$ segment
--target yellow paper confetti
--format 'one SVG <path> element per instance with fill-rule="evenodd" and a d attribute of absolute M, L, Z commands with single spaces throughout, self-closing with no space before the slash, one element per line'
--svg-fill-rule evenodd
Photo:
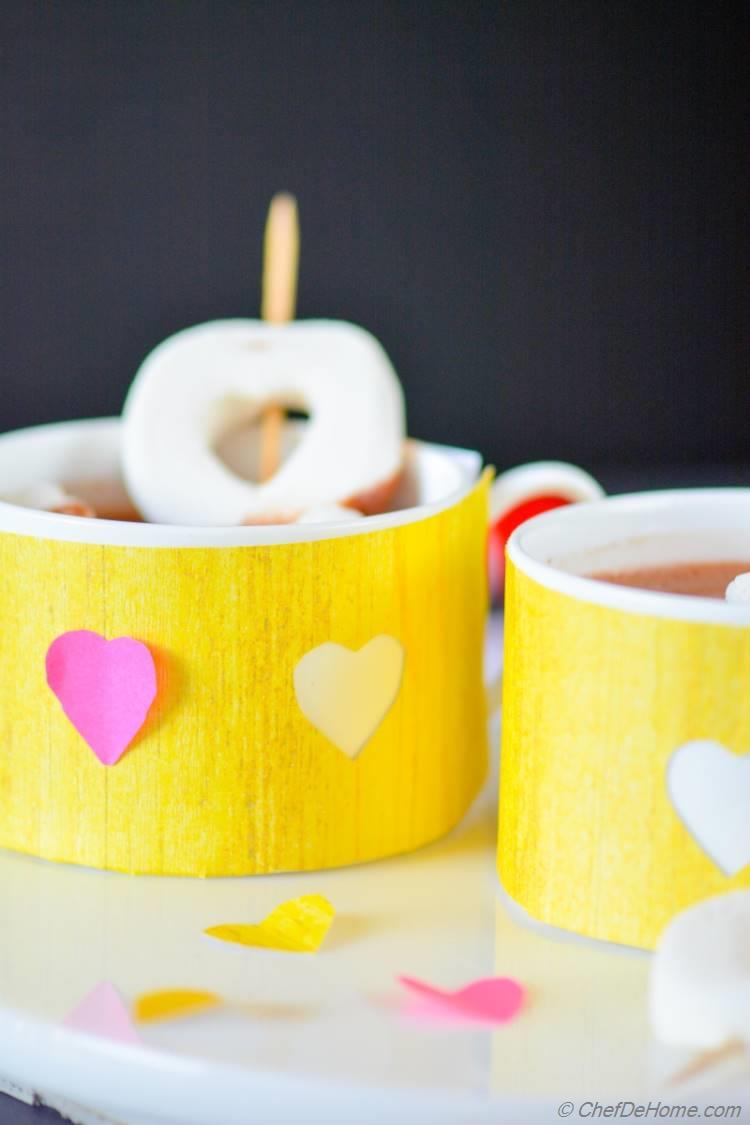
<path fill-rule="evenodd" d="M 141 1023 L 153 1022 L 189 1016 L 219 1006 L 223 1003 L 222 998 L 209 991 L 177 989 L 179 990 L 162 990 L 145 993 L 136 998 L 134 1009 L 134 1018 Z"/>
<path fill-rule="evenodd" d="M 314 953 L 319 949 L 334 919 L 335 911 L 330 902 L 322 895 L 306 895 L 280 904 L 262 922 L 255 924 L 224 924 L 208 928 L 204 932 L 209 936 L 222 941 L 253 947 L 300 953 Z"/>

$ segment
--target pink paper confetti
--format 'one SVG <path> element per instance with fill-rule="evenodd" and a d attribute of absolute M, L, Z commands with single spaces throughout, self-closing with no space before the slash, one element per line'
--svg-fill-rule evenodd
<path fill-rule="evenodd" d="M 411 1006 L 409 1014 L 420 1019 L 438 1022 L 468 1022 L 494 1025 L 506 1023 L 515 1018 L 522 1006 L 526 995 L 524 987 L 514 979 L 493 977 L 476 980 L 455 991 L 440 989 L 410 977 L 400 976 L 399 980 L 402 985 L 419 998 L 420 1004 Z"/>
<path fill-rule="evenodd" d="M 110 641 L 94 632 L 80 629 L 62 634 L 51 644 L 46 657 L 47 682 L 59 700 L 68 719 L 104 765 L 116 764 L 143 724 L 157 691 L 156 672 L 153 657 L 146 645 L 130 637 L 121 637 Z"/>
<path fill-rule="evenodd" d="M 72 1011 L 62 1020 L 65 1027 L 129 1044 L 142 1044 L 142 1040 L 135 1030 L 128 1013 L 118 992 L 110 982 L 102 981 L 94 987 Z"/>

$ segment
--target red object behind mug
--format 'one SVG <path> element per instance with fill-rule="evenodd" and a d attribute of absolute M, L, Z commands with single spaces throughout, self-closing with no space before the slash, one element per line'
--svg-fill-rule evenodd
<path fill-rule="evenodd" d="M 540 462 L 520 466 L 500 475 L 493 484 L 491 518 L 488 539 L 488 566 L 490 590 L 493 602 L 500 601 L 503 592 L 505 569 L 505 546 L 512 533 L 524 522 L 547 511 L 572 503 L 600 499 L 605 493 L 595 479 L 578 467 L 560 462 Z"/>

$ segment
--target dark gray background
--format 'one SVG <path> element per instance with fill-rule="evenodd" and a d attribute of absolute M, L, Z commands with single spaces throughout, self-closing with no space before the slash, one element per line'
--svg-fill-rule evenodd
<path fill-rule="evenodd" d="M 521 1 L 492 4 L 435 0 L 210 0 L 104 2 L 7 0 L 0 5 L 0 343 L 2 354 L 0 428 L 119 410 L 128 383 L 142 356 L 163 336 L 196 320 L 258 311 L 261 233 L 268 197 L 280 187 L 299 194 L 303 232 L 300 315 L 350 318 L 371 328 L 389 349 L 407 388 L 412 433 L 480 448 L 501 466 L 529 457 L 563 456 L 595 465 L 742 461 L 750 452 L 748 363 L 747 4 Z"/>

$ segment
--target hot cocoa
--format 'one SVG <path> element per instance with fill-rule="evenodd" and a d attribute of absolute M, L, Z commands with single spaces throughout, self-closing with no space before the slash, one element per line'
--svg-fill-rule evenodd
<path fill-rule="evenodd" d="M 618 585 L 646 590 L 692 596 L 724 599 L 727 587 L 740 574 L 750 571 L 750 560 L 740 561 L 691 562 L 654 566 L 648 566 L 619 571 L 607 571 L 594 573 L 589 577 Z"/>

